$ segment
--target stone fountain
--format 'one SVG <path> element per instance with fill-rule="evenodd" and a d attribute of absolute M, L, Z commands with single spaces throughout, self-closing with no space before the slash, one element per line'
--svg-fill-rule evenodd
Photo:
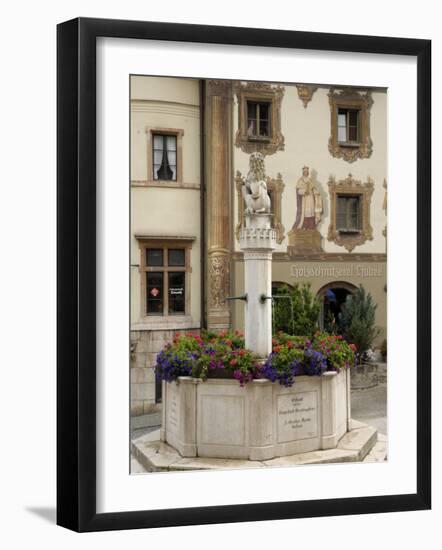
<path fill-rule="evenodd" d="M 163 413 L 161 439 L 173 447 L 184 457 L 238 458 L 261 461 L 279 457 L 323 449 L 333 449 L 350 427 L 350 383 L 348 370 L 328 372 L 320 376 L 298 376 L 293 387 L 285 387 L 265 379 L 254 380 L 241 387 L 237 380 L 215 379 L 202 380 L 182 376 L 177 383 L 163 383 Z M 254 152 L 250 158 L 250 168 L 242 189 L 245 206 L 245 224 L 240 233 L 240 247 L 244 254 L 245 274 L 245 346 L 264 360 L 272 350 L 272 317 L 271 306 L 272 253 L 276 245 L 276 235 L 271 226 L 271 204 L 267 190 L 263 155 Z"/>

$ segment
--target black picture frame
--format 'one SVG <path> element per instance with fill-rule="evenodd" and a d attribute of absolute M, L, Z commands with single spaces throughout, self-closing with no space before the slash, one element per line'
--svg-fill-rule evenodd
<path fill-rule="evenodd" d="M 57 347 L 57 524 L 79 532 L 296 518 L 420 510 L 431 508 L 431 362 L 430 351 L 431 273 L 430 207 L 431 185 L 431 40 L 350 35 L 166 23 L 80 18 L 57 25 L 57 93 L 57 178 L 58 182 L 57 213 L 58 236 L 57 247 Z M 348 52 L 387 54 L 414 56 L 417 60 L 417 185 L 420 191 L 417 195 L 417 493 L 367 497 L 152 510 L 96 514 L 96 241 L 96 41 L 98 37 L 142 39 Z"/>

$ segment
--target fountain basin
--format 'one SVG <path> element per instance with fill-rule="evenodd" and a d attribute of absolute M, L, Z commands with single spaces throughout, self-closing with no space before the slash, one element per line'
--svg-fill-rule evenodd
<path fill-rule="evenodd" d="M 339 372 L 328 372 L 320 376 L 298 376 L 293 387 L 285 387 L 265 379 L 255 380 L 241 387 L 237 380 L 215 379 L 204 380 L 181 376 L 176 382 L 163 382 L 163 402 L 161 439 L 173 447 L 184 457 L 237 458 L 253 460 L 263 460 L 323 449 L 335 448 L 343 435 L 349 430 L 350 408 L 350 373 L 344 369 Z"/>

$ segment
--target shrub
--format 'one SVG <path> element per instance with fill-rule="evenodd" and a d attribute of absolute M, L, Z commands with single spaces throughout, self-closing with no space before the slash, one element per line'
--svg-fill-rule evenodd
<path fill-rule="evenodd" d="M 339 323 L 342 333 L 347 341 L 356 344 L 359 362 L 361 362 L 364 355 L 371 346 L 374 340 L 379 335 L 379 330 L 375 325 L 375 314 L 377 306 L 373 301 L 371 294 L 366 292 L 362 284 L 354 293 L 348 295 L 339 315 Z"/>
<path fill-rule="evenodd" d="M 318 328 L 318 322 L 320 310 L 320 300 L 310 291 L 311 285 L 308 283 L 301 285 L 296 284 L 292 290 L 285 285 L 276 290 L 273 305 L 274 333 L 281 331 L 291 334 L 303 335 L 311 337 Z"/>

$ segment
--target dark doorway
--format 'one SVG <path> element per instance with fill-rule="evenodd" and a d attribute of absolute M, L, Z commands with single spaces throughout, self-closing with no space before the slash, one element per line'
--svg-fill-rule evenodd
<path fill-rule="evenodd" d="M 318 293 L 321 299 L 322 304 L 320 320 L 321 329 L 331 333 L 339 333 L 339 315 L 348 295 L 353 293 L 356 287 L 348 283 L 340 283 L 338 282 L 329 284 L 322 288 Z"/>

